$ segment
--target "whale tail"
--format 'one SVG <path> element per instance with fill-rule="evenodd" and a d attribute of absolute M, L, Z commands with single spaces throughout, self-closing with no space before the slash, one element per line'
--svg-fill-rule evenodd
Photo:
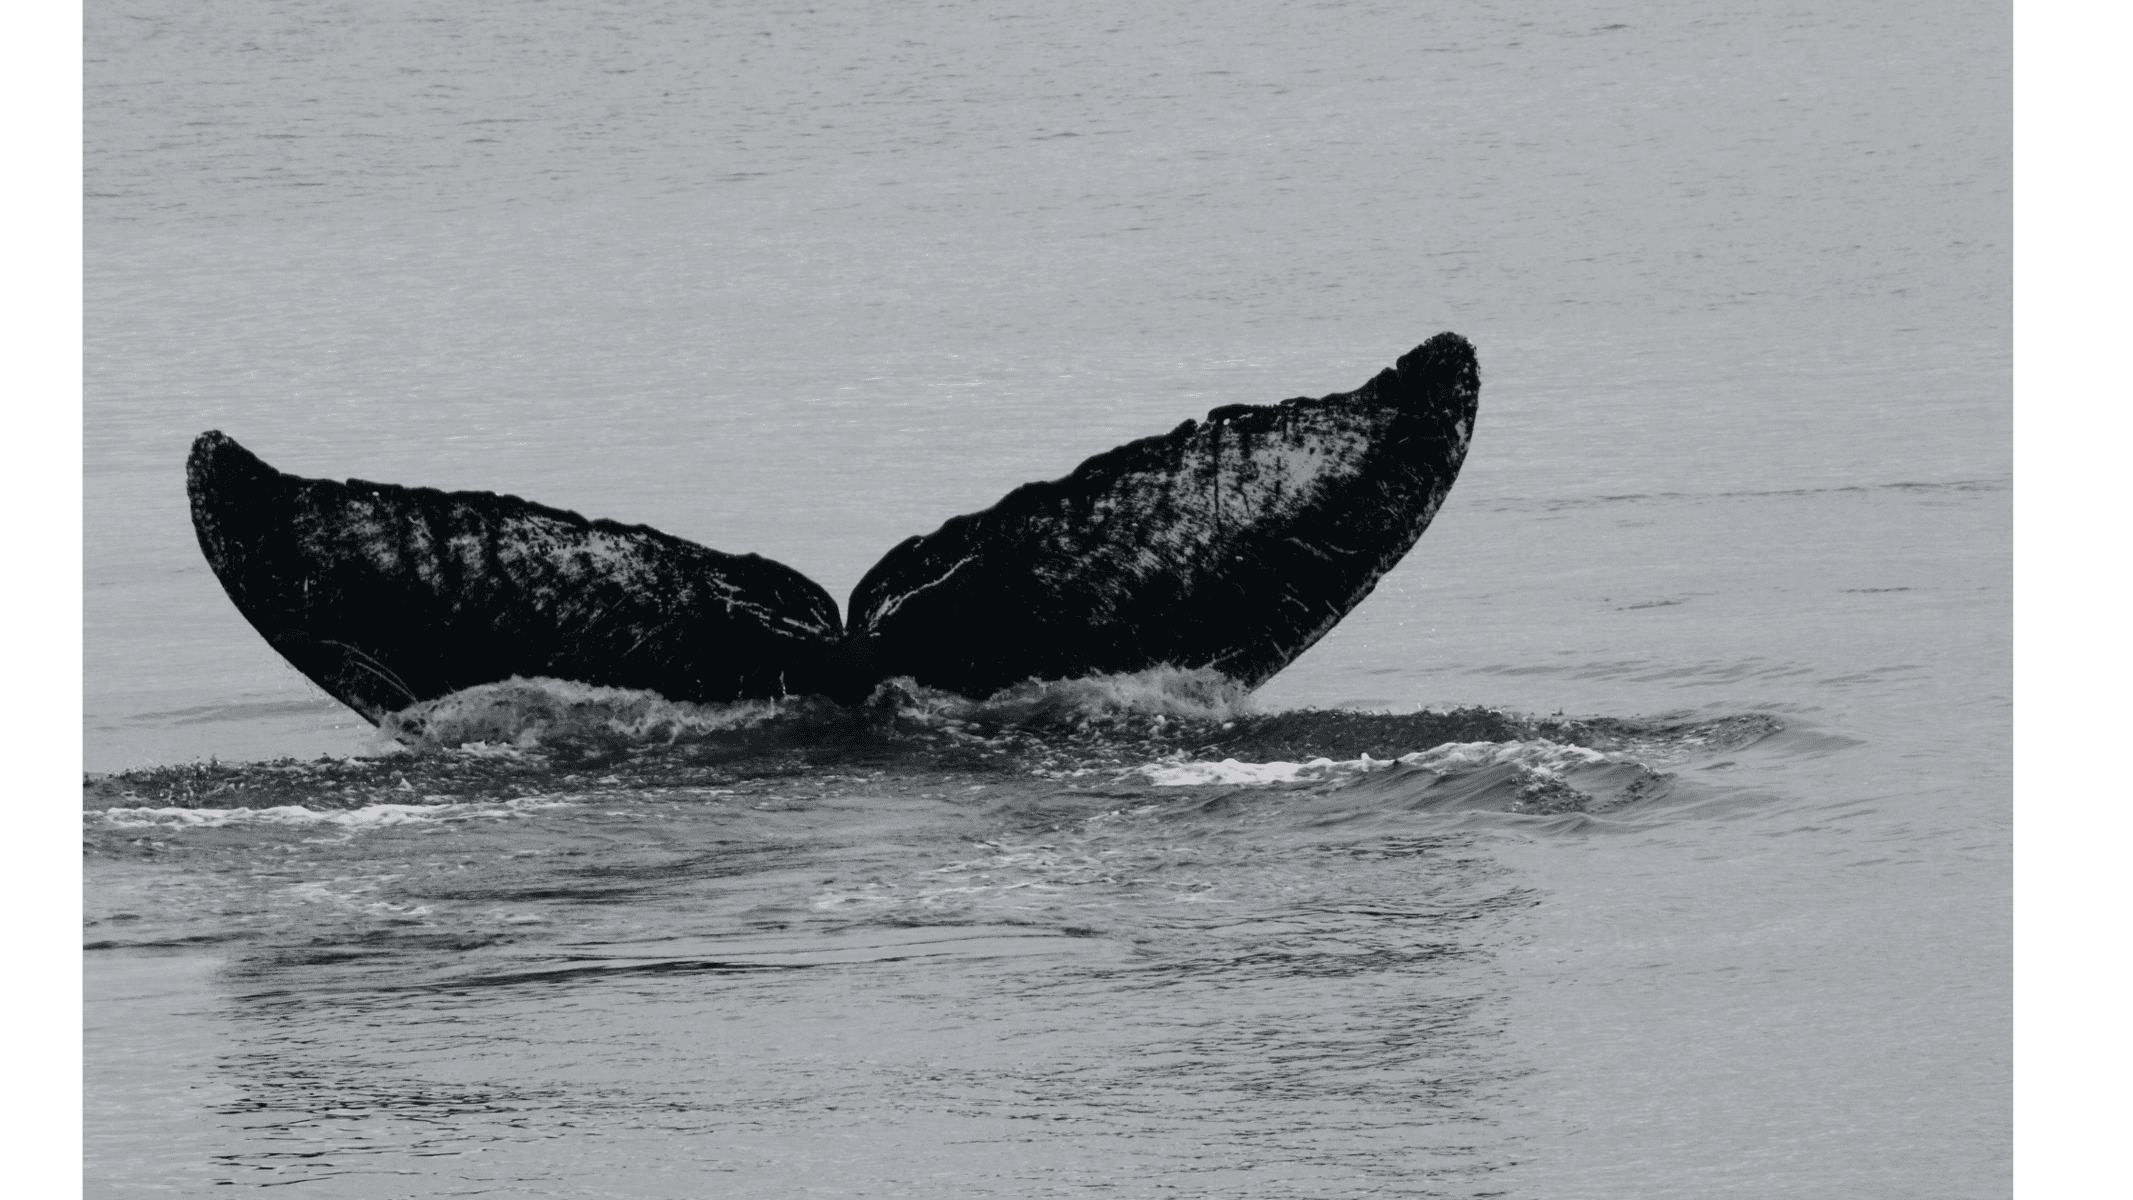
<path fill-rule="evenodd" d="M 1472 434 L 1480 381 L 1472 345 L 1448 332 L 1429 339 L 1355 391 L 1264 406 L 1234 405 L 1088 459 L 1065 478 L 1020 486 L 994 506 L 897 545 L 857 585 L 846 627 L 827 592 L 795 570 L 757 555 L 728 555 L 652 529 L 583 517 L 512 496 L 300 478 L 276 471 L 219 431 L 197 438 L 186 468 L 194 523 L 204 556 L 241 614 L 300 671 L 369 720 L 477 684 L 535 675 L 656 691 L 674 700 L 715 701 L 822 693 L 851 704 L 892 676 L 980 698 L 1024 680 L 1140 670 L 1159 665 L 1213 669 L 1254 687 L 1294 660 L 1360 602 L 1423 534 L 1456 477 Z"/>

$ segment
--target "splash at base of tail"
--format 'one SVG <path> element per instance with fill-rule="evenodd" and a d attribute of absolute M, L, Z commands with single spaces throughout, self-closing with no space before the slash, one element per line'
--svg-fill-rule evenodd
<path fill-rule="evenodd" d="M 1454 482 L 1472 436 L 1480 379 L 1472 345 L 1450 332 L 1434 336 L 1353 392 L 1231 407 L 1088 459 L 1065 478 L 1018 487 L 996 505 L 898 545 L 861 579 L 844 622 L 827 592 L 795 570 L 757 555 L 728 555 L 649 528 L 593 519 L 507 495 L 301 478 L 276 471 L 220 431 L 200 435 L 188 461 L 188 491 L 201 550 L 234 604 L 277 651 L 328 692 L 372 721 L 483 684 L 536 676 L 654 692 L 675 702 L 716 703 L 819 695 L 853 705 L 891 678 L 976 698 L 1029 682 L 1173 668 L 1212 672 L 1250 690 L 1286 666 L 1340 621 L 1417 542 Z"/>

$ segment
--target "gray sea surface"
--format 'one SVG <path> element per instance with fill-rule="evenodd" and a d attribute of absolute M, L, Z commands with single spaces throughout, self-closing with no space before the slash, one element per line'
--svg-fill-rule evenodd
<path fill-rule="evenodd" d="M 1998 4 L 1112 4 L 93 3 L 86 22 L 85 787 L 87 1194 L 127 1196 L 275 1186 L 312 1196 L 1034 1196 L 2000 1197 L 2009 1193 L 2010 139 L 2008 13 Z M 1249 701 L 1201 711 L 1160 681 L 1086 701 L 1068 732 L 1019 731 L 1000 707 L 812 742 L 804 721 L 766 744 L 660 739 L 586 755 L 561 743 L 400 753 L 282 662 L 227 601 L 193 541 L 181 469 L 192 436 L 219 427 L 286 472 L 512 493 L 792 564 L 842 598 L 895 542 L 1216 406 L 1346 391 L 1444 328 L 1479 348 L 1481 413 L 1464 473 L 1418 548 L 1332 633 Z M 1466 706 L 1523 720 L 1440 755 L 1421 711 Z M 1311 708 L 1395 714 L 1357 734 Z"/>

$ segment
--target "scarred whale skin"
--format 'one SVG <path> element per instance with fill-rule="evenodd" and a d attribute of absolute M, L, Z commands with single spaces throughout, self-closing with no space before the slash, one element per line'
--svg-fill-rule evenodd
<path fill-rule="evenodd" d="M 798 572 L 760 556 L 723 554 L 647 527 L 590 519 L 506 495 L 300 478 L 275 471 L 229 437 L 212 431 L 196 439 L 188 463 L 188 489 L 200 547 L 237 608 L 280 654 L 330 694 L 374 722 L 387 713 L 476 684 L 537 675 L 657 691 L 672 698 L 715 701 L 824 691 L 823 661 L 841 632 L 836 606 L 827 592 Z"/>
<path fill-rule="evenodd" d="M 1264 406 L 1235 405 L 1086 460 L 1067 478 L 1019 487 L 995 506 L 898 545 L 856 587 L 846 630 L 828 593 L 795 570 L 757 555 L 728 555 L 649 528 L 593 519 L 507 495 L 299 478 L 276 471 L 220 431 L 200 435 L 187 462 L 188 493 L 201 550 L 240 613 L 304 675 L 372 721 L 417 702 L 518 674 L 653 690 L 673 699 L 707 702 L 821 693 L 850 704 L 893 676 L 977 697 L 1030 678 L 1063 678 L 1165 665 L 1212 668 L 1255 687 L 1310 647 L 1373 589 L 1423 533 L 1456 477 L 1473 431 L 1480 382 L 1472 345 L 1449 332 L 1432 338 L 1355 391 Z"/>

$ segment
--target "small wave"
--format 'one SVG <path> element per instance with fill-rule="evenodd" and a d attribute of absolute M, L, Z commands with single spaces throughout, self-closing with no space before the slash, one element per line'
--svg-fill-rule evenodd
<path fill-rule="evenodd" d="M 1539 738 L 1516 741 L 1447 743 L 1396 757 L 1376 758 L 1366 753 L 1358 759 L 1260 762 L 1169 759 L 1141 766 L 1138 770 L 1156 787 L 1318 785 L 1312 791 L 1403 809 L 1499 811 L 1530 816 L 1609 812 L 1663 794 L 1670 778 L 1624 755 Z"/>
<path fill-rule="evenodd" d="M 1025 682 L 980 701 L 918 686 L 908 679 L 884 683 L 865 704 L 847 708 L 819 698 L 715 704 L 672 702 L 654 693 L 535 678 L 482 685 L 403 711 L 384 724 L 401 741 L 389 755 L 337 760 L 189 764 L 84 778 L 85 809 L 133 814 L 115 819 L 198 825 L 239 809 L 264 816 L 222 818 L 256 823 L 444 819 L 526 797 L 651 792 L 707 796 L 753 781 L 806 777 L 825 789 L 929 789 L 918 781 L 936 774 L 968 775 L 968 781 L 1045 780 L 1082 795 L 1093 775 L 1126 787 L 1316 782 L 1353 802 L 1372 790 L 1396 799 L 1418 787 L 1447 804 L 1471 793 L 1489 806 L 1516 793 L 1517 812 L 1564 804 L 1611 805 L 1635 783 L 1651 796 L 1659 785 L 1638 775 L 1748 745 L 1784 726 L 1766 713 L 1699 720 L 1532 717 L 1482 707 L 1390 713 L 1334 709 L 1253 711 L 1250 694 L 1215 671 L 1160 669 L 1074 680 Z M 1550 772 L 1563 775 L 1585 801 L 1549 783 Z"/>
<path fill-rule="evenodd" d="M 1155 786 L 1189 786 L 1219 784 L 1251 785 L 1324 780 L 1343 774 L 1366 772 L 1376 767 L 1393 765 L 1398 760 L 1374 760 L 1366 757 L 1341 763 L 1322 757 L 1304 763 L 1292 762 L 1249 763 L 1232 758 L 1218 762 L 1192 761 L 1149 764 L 1139 769 Z"/>
<path fill-rule="evenodd" d="M 1141 671 L 1053 681 L 1030 681 L 1002 690 L 984 701 L 972 702 L 955 696 L 950 707 L 964 710 L 953 715 L 1020 725 L 1072 725 L 1094 719 L 1126 715 L 1215 723 L 1230 721 L 1253 712 L 1250 692 L 1241 684 L 1209 668 L 1187 669 L 1164 666 Z"/>
<path fill-rule="evenodd" d="M 85 819 L 110 828 L 148 828 L 189 829 L 252 825 L 333 826 L 350 830 L 489 817 L 498 818 L 517 816 L 536 810 L 571 806 L 571 801 L 526 798 L 495 804 L 376 804 L 354 809 L 314 809 L 299 805 L 253 808 L 117 807 L 85 813 Z"/>
<path fill-rule="evenodd" d="M 1450 743 L 1393 758 L 1377 759 L 1366 754 L 1356 760 L 1336 761 L 1323 757 L 1306 762 L 1242 762 L 1233 758 L 1220 761 L 1174 761 L 1149 764 L 1139 769 L 1155 786 L 1186 786 L 1216 784 L 1247 785 L 1328 780 L 1401 766 L 1413 767 L 1439 775 L 1509 764 L 1540 772 L 1553 773 L 1610 762 L 1609 756 L 1585 747 L 1536 739 L 1527 741 Z"/>

